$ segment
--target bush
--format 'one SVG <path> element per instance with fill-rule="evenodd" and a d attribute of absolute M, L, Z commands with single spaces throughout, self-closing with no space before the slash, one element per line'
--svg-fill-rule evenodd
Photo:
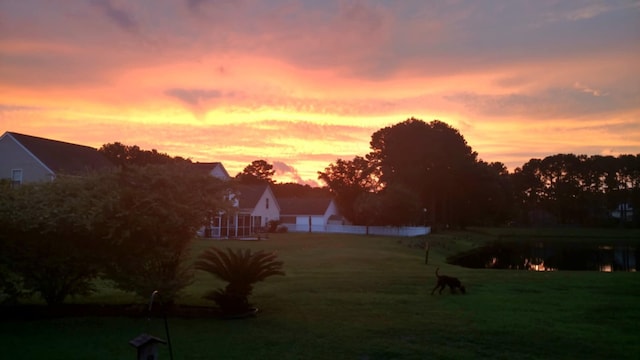
<path fill-rule="evenodd" d="M 275 233 L 276 232 L 278 227 L 281 223 L 279 220 L 271 220 L 267 222 L 267 232 L 271 233 Z"/>
<path fill-rule="evenodd" d="M 274 275 L 285 275 L 282 269 L 283 261 L 276 261 L 276 254 L 263 251 L 252 252 L 248 249 L 244 250 L 237 250 L 227 249 L 223 251 L 212 246 L 204 252 L 195 263 L 196 269 L 205 271 L 228 283 L 224 289 L 217 289 L 206 294 L 205 298 L 215 302 L 224 315 L 236 315 L 252 310 L 247 298 L 252 294 L 253 284 Z"/>

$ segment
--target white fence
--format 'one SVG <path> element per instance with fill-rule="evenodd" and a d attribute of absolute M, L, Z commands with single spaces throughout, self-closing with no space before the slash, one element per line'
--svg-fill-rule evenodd
<path fill-rule="evenodd" d="M 431 227 L 413 227 L 405 226 L 401 227 L 381 226 L 369 226 L 347 225 L 323 225 L 289 224 L 284 223 L 279 226 L 286 226 L 289 232 L 341 233 L 350 234 L 375 235 L 410 237 L 430 234 L 431 230 Z"/>

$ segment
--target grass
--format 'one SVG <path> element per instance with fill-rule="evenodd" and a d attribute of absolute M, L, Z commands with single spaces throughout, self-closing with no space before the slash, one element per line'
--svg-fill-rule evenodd
<path fill-rule="evenodd" d="M 285 264 L 286 276 L 273 277 L 256 285 L 251 301 L 261 309 L 256 319 L 232 320 L 168 318 L 174 359 L 427 359 L 568 359 L 637 359 L 640 316 L 640 276 L 636 273 L 560 272 L 536 272 L 467 269 L 444 264 L 445 257 L 494 238 L 498 230 L 430 234 L 431 249 L 428 266 L 424 264 L 423 239 L 317 234 L 276 234 L 266 241 L 197 241 L 193 248 L 194 256 L 209 246 L 276 250 Z M 67 317 L 69 318 L 0 321 L 0 345 L 5 359 L 132 359 L 136 353 L 127 342 L 143 331 L 166 338 L 162 318 L 108 317 Z M 459 276 L 467 287 L 468 295 L 430 295 L 437 265 L 442 273 Z M 180 303 L 196 305 L 212 305 L 201 297 L 206 291 L 223 285 L 208 274 L 198 271 L 194 284 L 187 289 Z M 102 283 L 102 292 L 76 302 L 123 303 L 135 301 L 130 295 L 117 292 Z M 168 347 L 162 346 L 159 359 L 169 359 Z"/>

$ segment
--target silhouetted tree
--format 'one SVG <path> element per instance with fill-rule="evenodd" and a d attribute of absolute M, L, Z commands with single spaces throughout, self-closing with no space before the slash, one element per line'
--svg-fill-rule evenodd
<path fill-rule="evenodd" d="M 97 151 L 102 153 L 113 163 L 120 166 L 127 166 L 136 165 L 140 166 L 145 165 L 153 165 L 177 163 L 190 163 L 190 159 L 185 159 L 181 157 L 172 157 L 167 154 L 158 152 L 156 149 L 148 150 L 141 150 L 138 145 L 128 146 L 118 142 L 105 144 Z"/>
<path fill-rule="evenodd" d="M 292 183 L 277 183 L 271 185 L 272 190 L 277 198 L 306 197 L 328 197 L 331 193 L 329 187 L 312 187 L 306 184 Z"/>
<path fill-rule="evenodd" d="M 473 171 L 473 175 L 468 178 L 473 181 L 469 186 L 475 189 L 469 193 L 467 197 L 467 201 L 468 205 L 461 209 L 464 214 L 463 222 L 471 224 L 497 226 L 506 224 L 514 217 L 514 207 L 513 192 L 509 174 L 504 164 L 499 162 L 487 163 L 481 160 L 476 163 Z"/>
<path fill-rule="evenodd" d="M 473 181 L 469 177 L 475 164 L 477 154 L 473 152 L 459 132 L 447 124 L 437 120 L 427 123 L 413 117 L 403 122 L 379 130 L 372 135 L 371 146 L 372 151 L 368 157 L 380 173 L 380 180 L 384 186 L 400 185 L 415 193 L 422 208 L 427 208 L 431 223 L 451 224 L 459 218 L 459 212 L 466 207 L 469 194 L 473 191 Z"/>
<path fill-rule="evenodd" d="M 378 189 L 377 173 L 377 169 L 366 159 L 357 155 L 353 160 L 344 160 L 340 159 L 326 167 L 324 172 L 318 172 L 320 180 L 327 184 L 335 198 L 336 204 L 343 216 L 347 219 L 357 224 L 366 224 L 357 215 L 354 205 L 359 196 L 368 192 L 373 192 Z"/>
<path fill-rule="evenodd" d="M 254 160 L 253 162 L 244 168 L 242 172 L 241 172 L 236 175 L 236 179 L 243 183 L 273 183 L 272 179 L 275 173 L 273 166 L 264 160 Z"/>
<path fill-rule="evenodd" d="M 419 198 L 412 190 L 402 184 L 392 184 L 385 188 L 379 193 L 381 197 L 382 209 L 378 224 L 383 225 L 397 226 L 406 225 L 423 225 L 423 213 Z"/>
<path fill-rule="evenodd" d="M 188 247 L 198 230 L 211 218 L 212 214 L 229 210 L 230 204 L 223 200 L 229 189 L 225 182 L 195 170 L 190 164 L 176 164 L 172 165 L 150 165 L 142 167 L 127 167 L 107 180 L 114 190 L 106 195 L 113 199 L 110 205 L 111 216 L 102 219 L 99 229 L 108 243 L 108 255 L 113 261 L 107 264 L 105 273 L 120 289 L 133 292 L 138 295 L 145 298 L 155 290 L 159 291 L 160 300 L 165 303 L 171 303 L 178 295 L 181 290 L 191 282 L 192 275 L 186 262 Z"/>
<path fill-rule="evenodd" d="M 615 219 L 610 216 L 619 206 L 637 208 L 639 204 L 638 194 L 640 193 L 640 156 L 628 155 L 614 156 L 592 156 L 568 154 L 549 155 L 543 159 L 531 159 L 520 168 L 515 169 L 511 177 L 516 202 L 524 209 L 520 219 L 525 219 L 533 213 L 545 213 L 552 217 L 553 221 L 561 223 L 598 224 L 615 223 L 640 225 L 637 218 L 629 219 L 620 214 L 620 219 Z"/>

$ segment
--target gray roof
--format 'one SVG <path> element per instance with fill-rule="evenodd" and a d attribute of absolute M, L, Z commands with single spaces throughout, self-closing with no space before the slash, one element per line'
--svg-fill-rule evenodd
<path fill-rule="evenodd" d="M 227 171 L 224 167 L 221 162 L 194 162 L 196 163 L 192 163 L 192 166 L 199 171 L 209 173 L 218 166 L 223 171 L 227 178 L 231 178 Z"/>
<path fill-rule="evenodd" d="M 280 215 L 324 215 L 333 199 L 326 197 L 296 197 L 294 198 L 279 198 L 278 202 L 280 206 Z"/>
<path fill-rule="evenodd" d="M 56 174 L 78 175 L 84 173 L 109 168 L 114 166 L 105 156 L 96 149 L 91 147 L 38 137 L 12 132 L 6 132 L 12 137 L 41 162 Z"/>
<path fill-rule="evenodd" d="M 240 209 L 254 209 L 267 188 L 268 184 L 256 184 L 254 185 L 237 185 L 236 189 L 238 193 L 237 198 L 239 203 L 238 205 Z"/>

